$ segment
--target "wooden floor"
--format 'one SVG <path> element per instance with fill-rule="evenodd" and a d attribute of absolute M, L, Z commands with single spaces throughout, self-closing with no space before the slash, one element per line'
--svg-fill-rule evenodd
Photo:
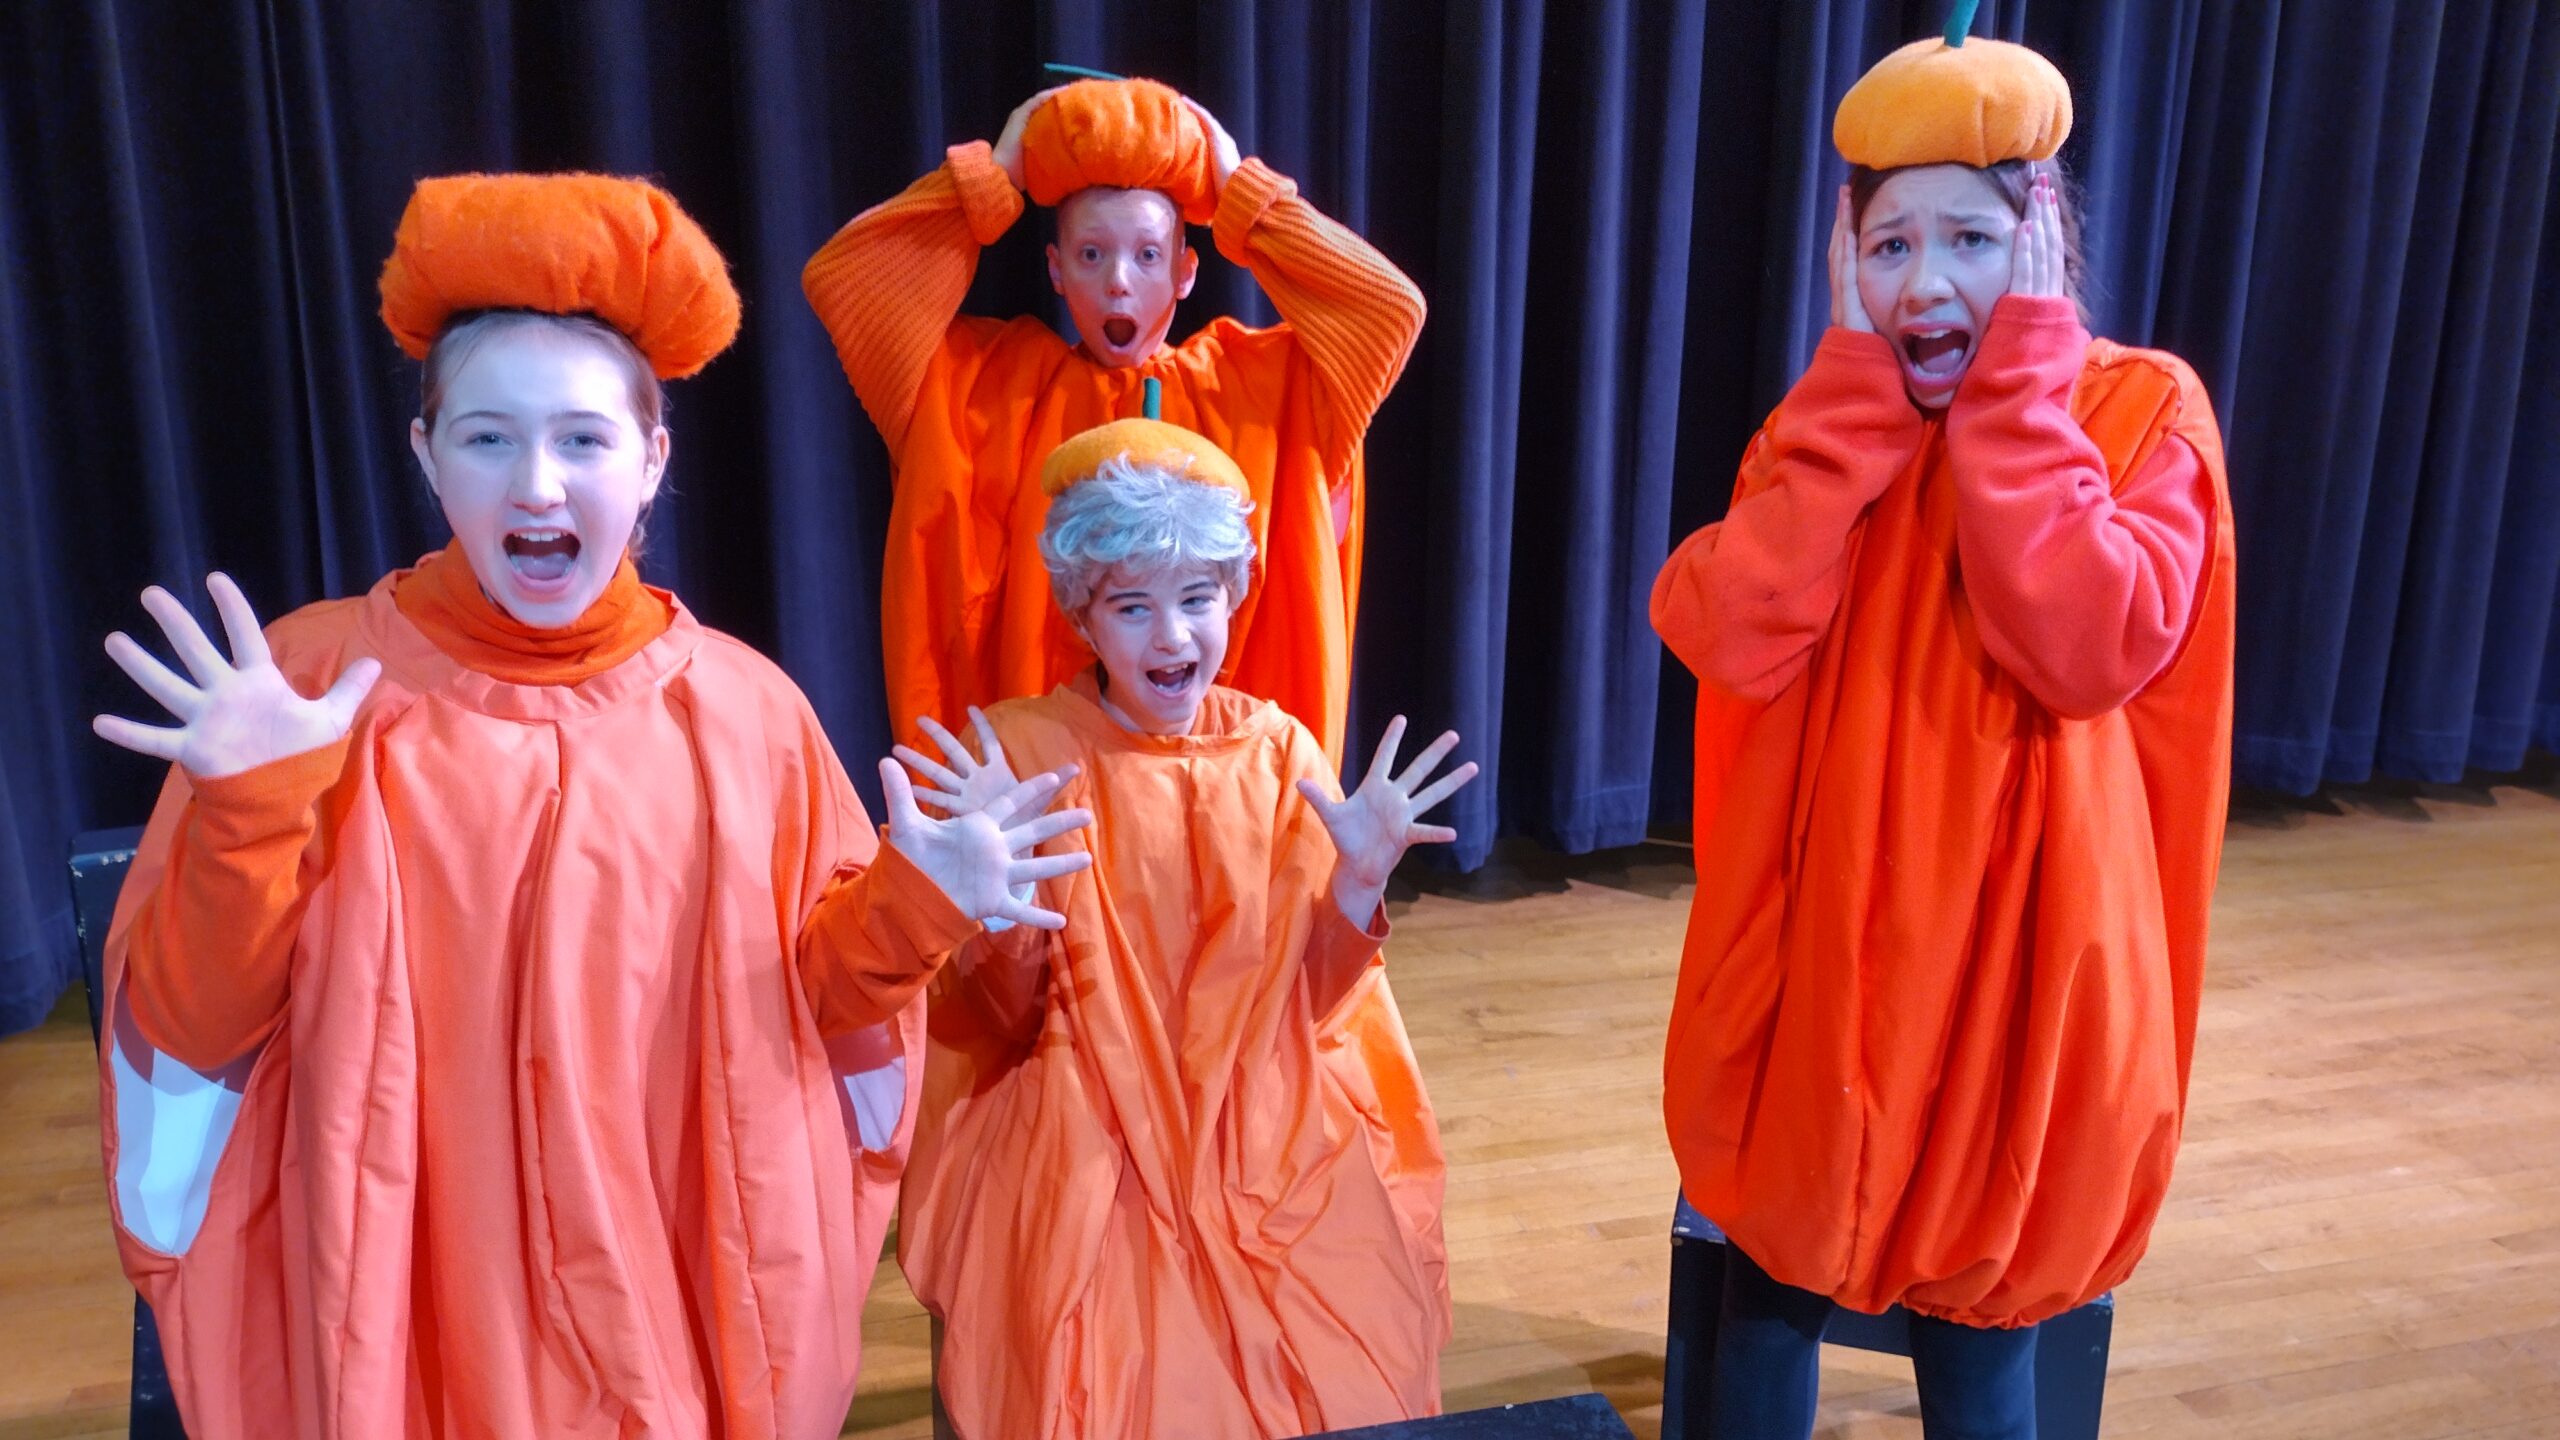
<path fill-rule="evenodd" d="M 2148 1263 L 2121 1292 L 2106 1433 L 2126 1437 L 2548 1437 L 2560 1435 L 2560 776 L 2547 766 L 2514 786 L 2366 788 L 2311 802 L 2244 800 L 2233 812 L 2185 1153 Z M 1444 1370 L 1453 1409 L 1597 1388 L 1648 1438 L 1658 1432 L 1671 1167 L 1659 1141 L 1659 1044 L 1689 889 L 1685 852 L 1653 846 L 1574 862 L 1532 855 L 1399 904 L 1394 982 L 1438 1103 L 1452 1165 L 1446 1218 L 1458 1321 Z M 87 1030 L 75 997 L 44 1030 L 0 1043 L 0 1438 L 112 1435 L 121 1421 L 128 1301 L 105 1233 Z M 890 1438 L 927 1434 L 925 1322 L 890 1266 L 870 1307 L 865 1378 L 847 1433 Z M 1824 1436 L 1917 1437 L 1907 1364 L 1833 1350 L 1826 1373 Z"/>

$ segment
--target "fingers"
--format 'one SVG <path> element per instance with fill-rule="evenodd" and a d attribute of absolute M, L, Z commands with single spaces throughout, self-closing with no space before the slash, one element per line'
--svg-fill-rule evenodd
<path fill-rule="evenodd" d="M 1477 764 L 1470 761 L 1413 795 L 1410 804 L 1410 813 L 1417 815 L 1425 812 L 1443 801 L 1470 782 L 1480 772 Z"/>
<path fill-rule="evenodd" d="M 1437 844 L 1454 843 L 1458 834 L 1453 828 L 1434 825 L 1415 825 L 1409 827 L 1406 833 L 1405 842 L 1408 847 L 1417 844 Z"/>
<path fill-rule="evenodd" d="M 1065 928 L 1065 918 L 1061 913 L 1008 899 L 997 908 L 994 918 L 1000 918 L 1013 924 L 1048 931 L 1059 931 Z"/>
<path fill-rule="evenodd" d="M 1431 745 L 1421 752 L 1394 782 L 1399 789 L 1410 790 L 1428 776 L 1459 742 L 1459 735 L 1454 730 L 1443 732 Z"/>
<path fill-rule="evenodd" d="M 893 832 L 903 832 L 923 820 L 905 771 L 894 759 L 884 757 L 879 764 L 887 820 Z"/>
<path fill-rule="evenodd" d="M 1339 804 L 1322 783 L 1310 778 L 1296 781 L 1297 790 L 1317 811 L 1320 817 L 1328 817 L 1337 809 Z"/>
<path fill-rule="evenodd" d="M 963 780 L 951 770 L 901 742 L 893 746 L 892 756 L 930 783 L 947 792 L 957 792 L 965 788 Z"/>
<path fill-rule="evenodd" d="M 119 716 L 100 715 L 93 718 L 93 732 L 110 743 L 144 755 L 175 763 L 182 752 L 185 739 L 184 732 L 178 729 L 146 726 Z"/>
<path fill-rule="evenodd" d="M 978 762 L 952 733 L 930 716 L 919 717 L 918 724 L 937 745 L 957 770 L 964 775 L 975 769 Z"/>
<path fill-rule="evenodd" d="M 212 644 L 194 618 L 170 592 L 156 585 L 146 588 L 142 595 L 142 605 L 160 624 L 178 657 L 200 684 L 209 684 L 231 671 L 231 667 Z"/>
<path fill-rule="evenodd" d="M 1382 736 L 1371 766 L 1364 777 L 1363 786 L 1373 783 L 1387 783 L 1392 774 L 1396 756 L 1407 725 L 1406 717 L 1397 714 L 1389 723 Z"/>
<path fill-rule="evenodd" d="M 1017 852 L 1032 849 L 1053 839 L 1091 825 L 1093 817 L 1089 810 L 1078 808 L 1040 816 L 1006 828 L 1003 832 L 1004 841 L 1010 851 Z"/>
<path fill-rule="evenodd" d="M 921 804 L 933 806 L 955 816 L 964 803 L 961 797 L 936 790 L 918 789 L 912 793 Z"/>
<path fill-rule="evenodd" d="M 217 571 L 208 576 L 207 586 L 224 626 L 234 666 L 240 668 L 270 665 L 272 661 L 259 621 L 238 585 L 227 574 Z"/>
<path fill-rule="evenodd" d="M 381 676 L 382 668 L 377 658 L 365 657 L 352 662 L 322 697 L 320 703 L 340 734 L 349 729 L 364 700 Z"/>
<path fill-rule="evenodd" d="M 1008 887 L 1018 887 L 1082 871 L 1090 867 L 1093 858 L 1089 852 L 1078 851 L 1069 854 L 1041 856 L 1010 862 L 1007 871 Z"/>
<path fill-rule="evenodd" d="M 1000 826 L 1007 826 L 1018 817 L 1037 813 L 1053 801 L 1060 789 L 1080 772 L 1079 767 L 1069 764 L 1055 771 L 1045 772 L 1019 784 L 985 808 L 984 812 Z"/>
<path fill-rule="evenodd" d="M 979 743 L 980 763 L 991 766 L 1002 762 L 1003 751 L 990 722 L 979 707 L 973 705 L 968 708 L 968 714 Z"/>
<path fill-rule="evenodd" d="M 121 631 L 108 635 L 105 644 L 106 654 L 142 689 L 181 721 L 192 721 L 203 704 L 203 691 L 177 674 Z"/>

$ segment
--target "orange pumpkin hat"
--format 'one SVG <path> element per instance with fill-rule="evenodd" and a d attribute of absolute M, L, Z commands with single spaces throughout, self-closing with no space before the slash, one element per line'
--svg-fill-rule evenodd
<path fill-rule="evenodd" d="M 382 318 L 406 354 L 422 360 L 448 321 L 458 313 L 491 308 L 527 309 L 555 314 L 591 314 L 629 337 L 661 379 L 683 378 L 700 370 L 732 342 L 740 322 L 740 301 L 723 258 L 698 225 L 663 191 L 641 180 L 588 174 L 468 174 L 420 180 L 407 206 L 379 282 Z"/>
<path fill-rule="evenodd" d="M 1173 88 L 1151 80 L 1086 78 L 1064 88 L 1027 117 L 1020 143 L 1025 187 L 1034 203 L 1052 207 L 1076 191 L 1095 186 L 1159 191 L 1169 197 L 1188 223 L 1205 226 L 1214 218 L 1216 198 L 1214 144 L 1198 116 Z"/>
<path fill-rule="evenodd" d="M 1041 470 L 1042 491 L 1053 499 L 1072 486 L 1095 475 L 1102 465 L 1116 458 L 1162 470 L 1195 482 L 1228 488 L 1250 503 L 1251 486 L 1235 461 L 1207 437 L 1157 418 L 1160 392 L 1156 379 L 1145 380 L 1145 413 L 1142 417 L 1116 420 L 1066 438 L 1049 454 Z"/>
<path fill-rule="evenodd" d="M 2046 160 L 2057 154 L 2072 126 L 2072 103 L 2068 82 L 2049 60 L 2025 46 L 1994 40 L 1966 38 L 1978 0 L 1958 0 L 1944 35 L 1906 45 L 1883 58 L 1847 92 L 1834 115 L 1836 149 L 1851 163 L 1879 170 L 1938 163 L 1962 163 L 1979 169 L 2010 160 Z"/>

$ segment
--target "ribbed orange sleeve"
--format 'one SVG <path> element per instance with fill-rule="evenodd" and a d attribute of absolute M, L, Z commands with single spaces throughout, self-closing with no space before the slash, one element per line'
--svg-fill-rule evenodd
<path fill-rule="evenodd" d="M 159 1049 L 198 1071 L 210 1071 L 252 1049 L 271 1034 L 284 1014 L 295 936 L 318 866 L 310 861 L 319 800 L 343 769 L 349 742 L 342 741 L 228 777 L 185 779 L 190 790 L 160 883 L 136 913 L 128 941 L 124 993 L 143 1034 Z"/>
<path fill-rule="evenodd" d="M 1847 581 L 1846 546 L 1853 526 L 1918 453 L 1924 426 L 1918 410 L 1907 400 L 1890 346 L 1877 336 L 1835 327 L 1824 334 L 1813 360 L 1748 450 L 1726 519 L 1692 534 L 1669 558 L 1652 591 L 1651 615 L 1657 632 L 1699 678 L 1748 700 L 1770 700 L 1802 673 L 1815 643 L 1829 627 Z"/>
<path fill-rule="evenodd" d="M 894 455 L 904 439 L 928 364 L 967 295 L 982 247 L 1000 237 L 1022 213 L 1024 199 L 993 161 L 986 141 L 951 146 L 944 165 L 920 178 L 903 192 L 852 219 L 813 256 L 802 272 L 804 292 L 831 338 L 852 386 Z"/>
<path fill-rule="evenodd" d="M 797 957 L 802 982 L 822 1034 L 832 1036 L 863 1029 L 894 1017 L 926 986 L 938 969 L 981 929 L 957 909 L 933 881 L 891 845 L 883 843 L 868 868 L 845 867 L 832 879 L 800 936 Z"/>
<path fill-rule="evenodd" d="M 1426 303 L 1414 283 L 1365 240 L 1298 197 L 1294 182 L 1249 157 L 1226 180 L 1212 224 L 1215 246 L 1231 261 L 1248 267 L 1296 335 L 1322 381 L 1326 403 L 1324 451 L 1327 473 L 1336 476 L 1405 366 L 1425 321 Z"/>

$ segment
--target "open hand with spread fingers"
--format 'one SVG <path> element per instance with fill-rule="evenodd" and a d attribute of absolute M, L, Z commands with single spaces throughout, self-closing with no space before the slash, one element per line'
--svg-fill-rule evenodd
<path fill-rule="evenodd" d="M 1089 852 L 1042 856 L 1033 853 L 1040 844 L 1090 825 L 1092 814 L 1080 808 L 1045 814 L 1063 786 L 1078 772 L 1071 766 L 1020 782 L 976 811 L 939 820 L 923 814 L 904 769 L 893 758 L 880 761 L 889 843 L 927 875 L 953 904 L 972 920 L 1024 925 L 1046 930 L 1064 929 L 1064 916 L 1031 903 L 1031 888 L 1040 881 L 1084 870 L 1093 862 Z"/>
<path fill-rule="evenodd" d="M 122 631 L 109 635 L 104 645 L 111 660 L 181 723 L 155 727 L 110 714 L 96 716 L 93 731 L 115 745 L 180 765 L 192 778 L 221 778 L 332 744 L 347 734 L 382 668 L 372 657 L 353 660 L 322 697 L 304 697 L 275 665 L 258 620 L 239 588 L 228 576 L 216 571 L 206 581 L 231 647 L 228 660 L 177 598 L 157 585 L 144 590 L 141 603 L 159 624 L 188 674 L 181 676 Z"/>
<path fill-rule="evenodd" d="M 1388 878 L 1407 850 L 1415 844 L 1453 842 L 1457 832 L 1445 826 L 1418 824 L 1418 818 L 1471 781 L 1480 768 L 1471 760 L 1434 780 L 1432 773 L 1460 741 L 1456 731 L 1444 732 L 1399 776 L 1392 773 L 1407 723 L 1400 715 L 1387 726 L 1369 770 L 1357 790 L 1343 800 L 1333 800 L 1316 780 L 1300 780 L 1297 785 L 1331 835 L 1338 852 L 1331 890 L 1344 915 L 1357 925 L 1367 928 L 1381 901 Z"/>

